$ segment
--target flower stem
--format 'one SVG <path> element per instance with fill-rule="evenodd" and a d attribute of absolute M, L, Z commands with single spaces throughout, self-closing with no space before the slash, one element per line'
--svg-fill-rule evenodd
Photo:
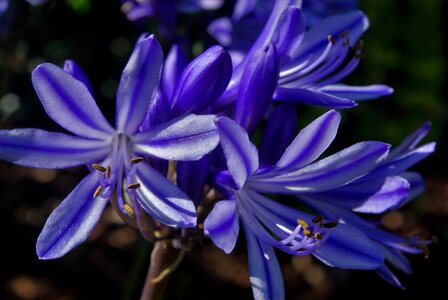
<path fill-rule="evenodd" d="M 151 256 L 149 268 L 141 296 L 140 300 L 162 300 L 170 278 L 173 272 L 181 262 L 184 256 L 184 251 L 173 248 L 170 242 L 166 241 L 156 241 Z"/>

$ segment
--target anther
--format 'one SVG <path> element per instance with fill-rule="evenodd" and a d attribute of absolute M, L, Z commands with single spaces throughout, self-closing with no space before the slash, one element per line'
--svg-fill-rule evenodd
<path fill-rule="evenodd" d="M 104 167 L 98 164 L 92 164 L 92 168 L 101 172 L 106 172 L 107 169 Z"/>
<path fill-rule="evenodd" d="M 107 166 L 106 171 L 106 178 L 109 179 L 110 178 L 111 170 L 110 166 Z"/>
<path fill-rule="evenodd" d="M 133 164 L 136 164 L 141 162 L 145 159 L 142 157 L 136 157 L 129 160 L 129 162 Z"/>
<path fill-rule="evenodd" d="M 362 40 L 361 39 L 355 47 L 356 50 L 360 50 L 362 49 L 364 45 L 364 41 Z"/>
<path fill-rule="evenodd" d="M 142 185 L 139 183 L 133 183 L 129 185 L 128 184 L 128 189 L 136 189 L 140 187 Z"/>
<path fill-rule="evenodd" d="M 128 204 L 124 204 L 124 208 L 127 213 L 131 216 L 133 216 L 134 215 L 134 211 L 132 207 Z"/>
<path fill-rule="evenodd" d="M 312 232 L 310 230 L 306 229 L 303 231 L 303 233 L 304 235 L 310 238 L 313 238 L 314 236 Z"/>
<path fill-rule="evenodd" d="M 93 195 L 93 198 L 99 197 L 98 196 L 100 193 L 102 189 L 102 187 L 100 184 L 95 191 Z"/>
<path fill-rule="evenodd" d="M 318 240 L 321 240 L 323 237 L 324 236 L 320 233 L 318 232 L 314 234 L 314 238 Z"/>
<path fill-rule="evenodd" d="M 200 223 L 197 225 L 197 228 L 201 230 L 204 229 L 204 224 Z"/>
<path fill-rule="evenodd" d="M 327 37 L 329 42 L 334 45 L 335 43 L 336 45 L 336 40 L 335 39 L 332 35 L 328 35 L 328 37 Z"/>
<path fill-rule="evenodd" d="M 331 222 L 328 222 L 324 224 L 323 223 L 323 227 L 328 229 L 336 227 L 338 224 L 338 222 L 334 222 L 335 221 Z"/>
<path fill-rule="evenodd" d="M 298 225 L 302 225 L 300 226 L 305 229 L 309 228 L 309 226 L 307 222 L 301 219 L 297 219 L 297 221 Z"/>
<path fill-rule="evenodd" d="M 320 215 L 315 216 L 312 220 L 313 225 L 314 224 L 319 223 L 322 221 L 323 221 L 324 217 Z"/>
<path fill-rule="evenodd" d="M 346 37 L 350 31 L 351 30 L 347 29 L 346 30 L 339 34 L 339 38 L 342 39 Z"/>

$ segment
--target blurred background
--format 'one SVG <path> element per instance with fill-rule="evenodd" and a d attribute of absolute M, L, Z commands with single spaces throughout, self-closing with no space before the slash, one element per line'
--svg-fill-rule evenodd
<path fill-rule="evenodd" d="M 343 112 L 343 121 L 333 151 L 362 140 L 380 140 L 397 145 L 403 138 L 427 120 L 432 120 L 432 129 L 425 141 L 435 140 L 438 144 L 438 152 L 415 167 L 426 179 L 426 194 L 406 206 L 403 210 L 390 212 L 384 216 L 385 225 L 395 232 L 408 233 L 426 232 L 435 237 L 428 259 L 421 256 L 410 257 L 414 270 L 413 275 L 397 274 L 407 288 L 402 290 L 388 285 L 373 272 L 330 269 L 310 257 L 293 257 L 279 255 L 284 275 L 288 299 L 376 299 L 381 296 L 398 298 L 446 294 L 446 278 L 435 274 L 444 274 L 448 264 L 448 162 L 447 156 L 448 116 L 447 111 L 448 87 L 446 67 L 448 2 L 440 0 L 415 1 L 411 0 L 364 0 L 359 4 L 369 18 L 372 26 L 364 36 L 364 59 L 358 68 L 345 82 L 355 84 L 385 83 L 395 88 L 395 95 L 374 101 L 364 102 L 356 108 Z M 126 226 L 108 209 L 89 240 L 63 258 L 53 261 L 38 261 L 35 252 L 35 242 L 48 215 L 79 181 L 86 172 L 83 168 L 55 171 L 29 169 L 0 162 L 0 236 L 1 240 L 0 275 L 0 299 L 138 299 L 147 268 L 151 246 L 133 230 Z M 60 130 L 46 115 L 31 85 L 30 73 L 38 63 L 51 62 L 62 66 L 65 59 L 73 59 L 81 65 L 89 76 L 99 107 L 109 117 L 113 117 L 115 106 L 115 93 L 121 73 L 140 31 L 156 32 L 155 20 L 132 24 L 120 10 L 120 0 L 61 0 L 34 7 L 24 1 L 14 0 L 12 10 L 1 18 L 0 49 L 0 128 L 33 127 L 56 131 Z M 204 245 L 189 253 L 170 282 L 166 299 L 251 299 L 243 242 L 235 254 L 228 256 L 211 245 L 210 241 L 204 241 Z M 200 13 L 200 18 L 194 15 L 179 15 L 178 32 L 185 37 L 181 41 L 192 49 L 190 56 L 194 57 L 214 41 L 206 33 L 206 25 L 218 15 L 228 12 L 229 6 L 217 11 Z M 300 108 L 299 128 L 304 126 L 324 110 L 315 108 Z"/>

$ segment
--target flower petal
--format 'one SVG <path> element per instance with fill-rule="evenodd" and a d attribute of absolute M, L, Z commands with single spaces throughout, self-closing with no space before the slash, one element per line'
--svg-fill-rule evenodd
<path fill-rule="evenodd" d="M 357 104 L 353 101 L 349 99 L 338 97 L 325 93 L 321 92 L 317 90 L 313 90 L 297 88 L 291 88 L 277 87 L 277 88 L 274 94 L 273 99 L 279 101 L 287 101 L 299 103 L 303 103 L 311 105 L 323 106 L 325 107 L 338 109 L 349 108 L 355 107 Z"/>
<path fill-rule="evenodd" d="M 119 132 L 130 134 L 134 133 L 143 120 L 147 111 L 149 105 L 155 94 L 160 78 L 163 59 L 163 53 L 161 47 L 153 35 L 140 39 L 136 45 L 132 54 L 122 74 L 117 94 L 117 106 L 116 127 Z"/>
<path fill-rule="evenodd" d="M 85 178 L 78 185 L 51 214 L 38 238 L 36 248 L 39 259 L 53 259 L 61 257 L 86 240 L 99 220 L 108 200 L 100 197 L 93 198 L 94 192 L 98 185 L 98 177 L 96 173 L 91 173 Z"/>
<path fill-rule="evenodd" d="M 377 179 L 357 181 L 344 186 L 321 193 L 310 195 L 313 199 L 319 199 L 322 201 L 329 201 L 336 205 L 339 205 L 360 213 L 366 213 L 379 214 L 391 209 L 395 209 L 401 206 L 408 198 L 410 189 L 410 185 L 407 180 L 398 176 L 390 177 Z"/>
<path fill-rule="evenodd" d="M 88 79 L 87 76 L 82 69 L 75 61 L 71 60 L 65 60 L 63 70 L 67 73 L 71 75 L 76 79 L 82 82 L 87 88 L 92 95 L 93 95 L 93 91 Z"/>
<path fill-rule="evenodd" d="M 236 244 L 239 232 L 239 219 L 236 210 L 236 206 L 235 199 L 228 200 L 223 200 L 216 203 L 213 209 L 207 217 L 204 223 L 204 233 L 212 239 L 215 245 L 224 251 L 228 254 L 232 252 Z"/>
<path fill-rule="evenodd" d="M 229 82 L 232 72 L 232 64 L 230 56 L 221 46 L 213 46 L 207 50 L 191 62 L 185 69 L 179 77 L 177 87 L 174 92 L 171 102 L 172 108 L 176 115 L 180 115 L 190 113 L 200 113 L 214 101 L 216 101 L 226 88 Z"/>
<path fill-rule="evenodd" d="M 237 0 L 235 4 L 233 12 L 232 19 L 235 21 L 237 21 L 248 15 L 254 8 L 257 3 L 257 0 Z"/>
<path fill-rule="evenodd" d="M 265 244 L 254 236 L 250 230 L 244 226 L 247 241 L 248 253 L 248 261 L 250 278 L 254 299 L 259 300 L 267 300 L 284 299 L 284 293 L 283 278 L 277 258 L 273 248 Z"/>
<path fill-rule="evenodd" d="M 146 131 L 154 127 L 164 123 L 171 119 L 171 111 L 169 103 L 166 97 L 162 91 L 158 90 L 155 95 L 148 108 L 144 119 L 140 125 L 139 130 L 142 131 Z"/>
<path fill-rule="evenodd" d="M 272 40 L 276 47 L 280 57 L 281 65 L 283 65 L 288 62 L 291 58 L 292 54 L 300 45 L 305 35 L 305 22 L 304 17 L 301 11 L 298 7 L 294 6 L 290 6 L 283 12 L 278 22 L 276 31 L 274 33 Z"/>
<path fill-rule="evenodd" d="M 213 150 L 218 144 L 219 138 L 214 121 L 216 117 L 213 115 L 189 115 L 160 125 L 148 131 L 134 135 L 135 151 L 143 155 L 147 155 L 168 160 L 197 160 Z"/>
<path fill-rule="evenodd" d="M 255 146 L 250 141 L 247 132 L 235 122 L 226 117 L 218 119 L 217 123 L 221 146 L 224 152 L 226 158 L 227 166 L 236 184 L 240 189 L 244 184 L 247 177 L 257 170 L 259 165 L 258 158 L 258 152 Z"/>
<path fill-rule="evenodd" d="M 332 95 L 336 97 L 344 98 L 353 100 L 357 101 L 375 99 L 383 96 L 387 96 L 393 94 L 394 90 L 390 87 L 385 85 L 378 84 L 365 86 L 352 86 L 341 84 L 337 84 L 333 85 L 328 85 L 320 89 L 321 92 Z"/>
<path fill-rule="evenodd" d="M 404 287 L 394 273 L 384 264 L 375 270 L 375 271 L 378 275 L 391 284 L 398 287 L 402 289 L 404 289 Z"/>
<path fill-rule="evenodd" d="M 333 228 L 327 241 L 320 246 L 313 254 L 315 256 L 320 260 L 329 266 L 346 269 L 361 269 L 365 270 L 370 269 L 375 269 L 382 265 L 385 257 L 381 249 L 362 232 L 349 225 L 343 224 L 339 224 L 337 227 Z"/>
<path fill-rule="evenodd" d="M 300 132 L 285 152 L 276 165 L 277 167 L 282 168 L 294 169 L 296 170 L 309 164 L 319 157 L 328 147 L 334 139 L 337 133 L 341 118 L 340 114 L 336 111 L 332 110 L 319 117 Z"/>
<path fill-rule="evenodd" d="M 255 175 L 248 179 L 247 186 L 259 192 L 296 194 L 299 193 L 325 191 L 348 183 L 358 178 L 371 170 L 386 157 L 390 146 L 380 142 L 370 141 L 358 143 L 337 153 L 310 165 L 295 172 L 286 173 L 281 173 L 271 172 L 260 175 Z"/>
<path fill-rule="evenodd" d="M 431 126 L 431 122 L 427 121 L 421 127 L 411 134 L 404 139 L 402 143 L 398 146 L 392 149 L 387 159 L 388 161 L 396 158 L 399 156 L 401 156 L 414 149 L 418 144 L 427 134 Z"/>
<path fill-rule="evenodd" d="M 71 136 L 65 134 L 45 131 L 38 129 L 15 129 L 11 130 L 0 130 L 0 159 L 8 161 L 19 165 L 38 168 L 46 168 L 53 169 L 64 168 L 81 165 L 93 161 L 99 161 L 110 153 L 110 146 L 108 141 L 92 140 Z"/>
<path fill-rule="evenodd" d="M 163 91 L 169 100 L 172 97 L 176 86 L 177 87 L 178 79 L 185 67 L 187 66 L 188 62 L 186 55 L 179 45 L 175 44 L 172 47 L 166 58 L 163 66 L 162 77 L 162 83 Z"/>
<path fill-rule="evenodd" d="M 194 205 L 190 198 L 181 190 L 159 173 L 146 164 L 142 163 L 138 165 L 136 177 L 138 181 L 142 186 L 136 189 L 137 200 L 140 204 L 152 217 L 169 226 L 176 227 L 196 227 L 196 210 Z"/>
<path fill-rule="evenodd" d="M 297 124 L 297 117 L 294 104 L 289 103 L 282 103 L 274 109 L 267 122 L 262 139 L 260 150 L 260 162 L 264 164 L 273 165 L 280 159 L 288 145 L 294 140 Z"/>
<path fill-rule="evenodd" d="M 44 63 L 35 68 L 32 74 L 32 81 L 37 94 L 47 114 L 57 123 L 64 128 L 80 136 L 90 138 L 106 138 L 115 131 L 109 124 L 100 111 L 86 86 L 80 81 L 68 74 L 58 67 L 52 64 Z"/>
<path fill-rule="evenodd" d="M 178 187 L 182 190 L 192 199 L 196 206 L 201 202 L 204 191 L 204 187 L 206 182 L 210 164 L 209 161 L 209 157 L 210 156 L 206 155 L 199 160 L 195 161 L 181 161 L 177 162 L 176 167 L 176 183 Z"/>
<path fill-rule="evenodd" d="M 235 121 L 250 133 L 254 131 L 256 127 L 263 117 L 267 109 L 272 102 L 272 96 L 277 85 L 278 77 L 278 73 L 279 59 L 274 45 L 271 44 L 266 47 L 256 52 L 248 62 L 244 71 L 237 98 L 235 110 Z"/>
<path fill-rule="evenodd" d="M 414 165 L 434 152 L 436 144 L 433 142 L 420 146 L 420 147 L 405 154 L 391 161 L 387 160 L 386 162 L 365 177 L 367 178 L 374 178 L 381 177 L 398 175 Z"/>

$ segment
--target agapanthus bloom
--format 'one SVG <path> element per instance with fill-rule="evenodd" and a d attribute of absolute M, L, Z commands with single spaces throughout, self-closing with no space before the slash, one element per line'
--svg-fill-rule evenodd
<path fill-rule="evenodd" d="M 158 87 L 162 65 L 163 54 L 160 46 L 153 36 L 143 35 L 137 44 L 123 72 L 117 94 L 115 129 L 109 124 L 95 103 L 85 75 L 77 65 L 69 61 L 63 70 L 52 64 L 41 64 L 33 71 L 32 78 L 35 89 L 47 113 L 54 121 L 74 135 L 52 132 L 36 129 L 17 129 L 0 131 L 0 158 L 20 165 L 39 168 L 64 168 L 87 164 L 91 171 L 50 216 L 37 242 L 37 253 L 40 258 L 47 259 L 60 257 L 85 240 L 99 219 L 103 210 L 115 191 L 116 197 L 112 197 L 112 203 L 119 214 L 125 218 L 138 218 L 144 211 L 162 223 L 176 227 L 194 227 L 196 223 L 196 211 L 193 203 L 188 196 L 145 162 L 146 157 L 171 160 L 197 160 L 215 148 L 218 142 L 218 136 L 212 115 L 186 115 L 180 118 L 165 121 L 141 131 L 139 127 L 144 119 Z"/>
<path fill-rule="evenodd" d="M 319 161 L 314 162 L 329 146 L 336 134 L 341 116 L 335 111 L 330 111 L 317 119 L 301 131 L 273 166 L 261 162 L 256 148 L 249 140 L 247 133 L 233 121 L 225 117 L 220 118 L 217 122 L 221 145 L 227 162 L 228 171 L 223 171 L 216 176 L 216 184 L 228 198 L 217 203 L 207 218 L 204 224 L 205 233 L 210 236 L 216 245 L 228 253 L 232 251 L 238 237 L 240 221 L 243 225 L 248 243 L 249 268 L 254 295 L 256 299 L 280 299 L 284 297 L 280 270 L 273 247 L 293 255 L 303 255 L 312 254 L 328 264 L 341 268 L 362 269 L 376 269 L 383 263 L 384 255 L 380 247 L 368 238 L 365 233 L 352 226 L 338 222 L 338 218 L 332 216 L 328 219 L 318 216 L 314 217 L 309 214 L 273 201 L 264 195 L 305 195 L 313 193 L 323 192 L 343 186 L 369 173 L 385 159 L 389 152 L 389 145 L 374 141 L 361 142 Z M 274 148 L 278 145 L 270 143 L 270 147 Z"/>
<path fill-rule="evenodd" d="M 359 40 L 364 31 L 368 28 L 369 23 L 367 18 L 361 11 L 354 11 L 324 19 L 307 30 L 306 21 L 300 8 L 294 0 L 277 1 L 271 13 L 260 30 L 245 27 L 245 34 L 238 33 L 244 40 L 238 39 L 234 41 L 227 35 L 229 24 L 218 19 L 208 30 L 217 37 L 218 41 L 227 42 L 234 61 L 234 73 L 230 84 L 220 102 L 221 106 L 229 105 L 235 100 L 238 89 L 243 77 L 244 69 L 258 50 L 272 44 L 276 47 L 280 60 L 277 87 L 274 94 L 274 100 L 298 102 L 335 108 L 348 108 L 356 105 L 355 101 L 377 98 L 392 93 L 392 89 L 384 85 L 354 86 L 343 85 L 339 83 L 353 71 L 360 61 L 362 44 Z"/>

